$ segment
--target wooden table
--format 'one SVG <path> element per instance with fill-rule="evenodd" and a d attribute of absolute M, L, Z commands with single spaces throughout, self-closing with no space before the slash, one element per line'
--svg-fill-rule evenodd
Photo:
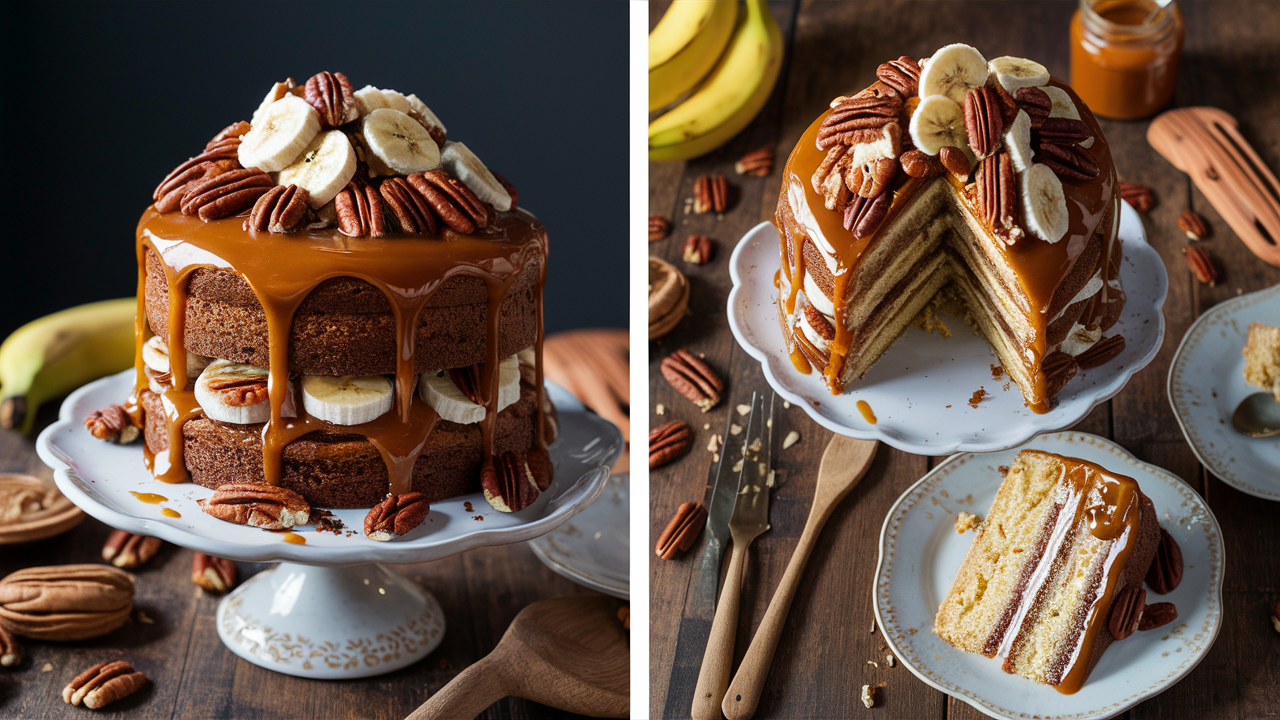
<path fill-rule="evenodd" d="M 770 2 L 787 42 L 786 62 L 776 91 L 758 119 L 723 149 L 684 164 L 650 164 L 649 211 L 674 219 L 672 236 L 649 246 L 650 252 L 676 264 L 690 278 L 690 315 L 672 333 L 650 345 L 651 405 L 666 405 L 663 417 L 650 408 L 651 424 L 684 418 L 696 431 L 693 452 L 651 475 L 650 530 L 653 543 L 680 503 L 702 500 L 711 454 L 704 449 L 710 432 L 723 433 L 727 414 L 758 390 L 768 390 L 758 363 L 737 346 L 726 324 L 727 260 L 735 243 L 751 226 L 773 217 L 785 156 L 832 97 L 868 86 L 879 63 L 903 55 L 921 57 L 950 42 L 967 41 L 989 56 L 1006 54 L 1037 59 L 1059 78 L 1068 75 L 1068 23 L 1076 3 L 867 1 L 857 2 Z M 1280 714 L 1280 641 L 1268 618 L 1280 596 L 1280 505 L 1240 493 L 1204 471 L 1184 440 L 1167 401 L 1165 387 L 1169 364 L 1183 334 L 1199 314 L 1225 299 L 1280 283 L 1280 270 L 1252 256 L 1186 176 L 1174 170 L 1145 141 L 1146 122 L 1101 121 L 1122 179 L 1145 183 L 1159 202 L 1144 218 L 1149 240 L 1166 262 L 1170 286 L 1165 308 L 1166 334 L 1159 356 L 1116 397 L 1097 408 L 1075 428 L 1111 438 L 1143 460 L 1177 473 L 1206 498 L 1224 530 L 1226 563 L 1223 630 L 1204 661 L 1176 686 L 1126 713 L 1132 717 L 1259 717 Z M 884 660 L 883 639 L 873 632 L 872 585 L 880 526 L 893 500 L 939 461 L 882 446 L 872 469 L 827 525 L 795 600 L 756 717 L 981 718 L 975 709 L 923 684 L 904 667 L 866 666 L 867 659 Z M 1238 117 L 1244 133 L 1271 168 L 1280 170 L 1280 43 L 1280 3 L 1217 3 L 1180 1 L 1187 29 L 1175 104 L 1218 106 Z M 794 406 L 777 421 L 775 439 L 795 429 L 803 439 L 774 457 L 783 485 L 774 493 L 770 531 L 754 545 L 748 565 L 736 643 L 736 669 L 797 542 L 809 507 L 818 461 L 830 435 Z M 693 559 L 662 561 L 651 556 L 651 715 L 687 718 L 703 647 L 676 654 L 678 634 L 699 622 L 683 617 Z M 705 416 L 671 389 L 657 372 L 660 359 L 681 346 L 702 354 L 728 380 L 725 398 Z M 1205 248 L 1216 258 L 1221 275 L 1216 287 L 1201 286 L 1190 276 L 1180 251 L 1187 242 L 1175 219 L 1188 206 L 1202 214 L 1213 228 Z M 719 172 L 730 178 L 732 205 L 723 216 L 684 214 L 696 177 Z M 736 176 L 731 167 L 736 158 L 763 145 L 776 148 L 779 163 L 767 178 Z M 683 241 L 693 233 L 711 235 L 717 250 L 712 263 L 698 268 L 680 260 Z M 861 684 L 887 682 L 875 709 L 865 710 L 858 697 Z M 651 28 L 667 7 L 664 1 L 650 4 Z"/>
<path fill-rule="evenodd" d="M 62 703 L 61 690 L 77 673 L 102 660 L 125 659 L 148 676 L 150 683 L 139 692 L 100 711 L 130 717 L 201 718 L 403 718 L 465 668 L 492 651 L 518 611 L 534 601 L 588 590 L 550 571 L 524 543 L 481 548 L 435 562 L 393 566 L 434 594 L 448 618 L 443 643 L 422 661 L 387 675 L 352 681 L 314 681 L 276 673 L 240 659 L 224 646 L 216 632 L 215 611 L 220 597 L 206 592 L 191 583 L 192 550 L 168 544 L 149 563 L 133 571 L 137 577 L 134 615 L 123 627 L 99 639 L 73 643 L 56 643 L 22 640 L 25 658 L 17 669 L 0 669 L 0 718 L 86 717 L 86 710 Z M 101 562 L 100 550 L 111 528 L 89 517 L 79 527 L 61 536 L 23 546 L 0 546 L 0 577 L 28 566 Z M 11 431 L 0 429 L 0 472 L 24 472 L 51 479 L 52 473 L 36 456 L 33 442 Z M 494 704 L 480 718 L 563 718 L 564 711 L 509 697 Z M 238 563 L 241 579 L 270 567 L 269 563 Z M 56 417 L 56 403 L 42 409 L 40 428 Z"/>

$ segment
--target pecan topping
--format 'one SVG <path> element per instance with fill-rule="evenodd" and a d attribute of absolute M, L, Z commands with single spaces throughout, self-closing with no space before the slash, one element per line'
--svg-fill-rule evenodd
<path fill-rule="evenodd" d="M 708 263 L 711 259 L 713 246 L 709 236 L 705 235 L 691 235 L 687 240 L 683 252 L 683 258 L 685 262 L 699 265 Z"/>
<path fill-rule="evenodd" d="M 1007 222 L 1011 225 L 1016 199 L 1014 192 L 1011 160 L 1007 152 L 1002 151 L 980 160 L 976 175 L 979 204 L 982 218 L 993 229 L 1003 228 Z"/>
<path fill-rule="evenodd" d="M 734 167 L 736 174 L 764 177 L 771 174 L 775 161 L 775 153 L 772 147 L 764 147 L 748 153 L 743 156 L 735 163 Z"/>
<path fill-rule="evenodd" d="M 1121 198 L 1130 203 L 1139 213 L 1145 213 L 1151 210 L 1155 203 L 1155 199 L 1150 189 L 1140 183 L 1123 181 L 1118 184 Z"/>
<path fill-rule="evenodd" d="M 451 381 L 466 398 L 477 405 L 486 405 L 480 390 L 480 365 L 476 364 L 467 367 L 450 369 L 446 370 Z"/>
<path fill-rule="evenodd" d="M 695 181 L 693 211 L 700 214 L 710 212 L 722 213 L 727 209 L 728 193 L 727 180 L 723 174 L 719 174 L 714 177 L 708 176 L 701 176 Z"/>
<path fill-rule="evenodd" d="M 1203 217 L 1190 208 L 1182 212 L 1178 218 L 1177 223 L 1178 227 L 1183 231 L 1189 240 L 1194 241 L 1203 240 L 1208 234 L 1208 227 Z"/>
<path fill-rule="evenodd" d="M 992 89 L 985 86 L 969 89 L 965 97 L 964 106 L 965 129 L 970 146 L 979 159 L 989 157 L 1001 147 L 1001 135 L 1004 129 L 998 97 Z"/>
<path fill-rule="evenodd" d="M 1037 87 L 1020 88 L 1013 94 L 1019 109 L 1028 112 L 1032 129 L 1036 130 L 1040 129 L 1052 110 L 1052 100 L 1045 91 Z"/>
<path fill-rule="evenodd" d="M 849 191 L 843 179 L 843 168 L 848 166 L 852 160 L 848 148 L 842 145 L 836 145 L 829 150 L 823 161 L 815 171 L 811 181 L 815 191 L 823 195 L 825 207 L 829 210 L 837 210 L 845 205 L 849 196 Z"/>
<path fill-rule="evenodd" d="M 302 496 L 289 489 L 264 483 L 239 482 L 220 485 L 210 497 L 197 502 L 203 511 L 221 520 L 271 530 L 287 529 L 300 524 L 306 524 L 310 514 L 310 506 Z"/>
<path fill-rule="evenodd" d="M 7 667 L 14 667 L 20 664 L 22 660 L 22 650 L 21 646 L 13 635 L 0 623 L 0 666 Z"/>
<path fill-rule="evenodd" d="M 274 185 L 270 175 L 257 168 L 229 171 L 191 185 L 183 197 L 180 208 L 184 215 L 196 215 L 205 222 L 232 216 L 251 208 L 260 196 L 269 191 Z"/>
<path fill-rule="evenodd" d="M 157 212 L 166 213 L 178 210 L 186 193 L 193 185 L 231 171 L 241 169 L 237 159 L 220 159 L 218 160 L 208 160 L 192 165 L 182 172 L 168 178 L 156 191 L 162 195 L 154 202 Z"/>
<path fill-rule="evenodd" d="M 131 664 L 125 661 L 104 661 L 93 666 L 76 677 L 62 690 L 62 697 L 65 703 L 78 706 L 83 702 L 84 706 L 90 709 L 98 709 L 114 701 L 124 698 L 141 688 L 146 682 L 146 676 L 140 672 L 135 672 Z"/>
<path fill-rule="evenodd" d="M 868 199 L 856 195 L 845 208 L 843 218 L 843 228 L 851 231 L 856 239 L 864 239 L 870 237 L 878 228 L 886 216 L 892 200 L 892 192 L 887 190 L 882 192 L 874 198 Z"/>
<path fill-rule="evenodd" d="M 1180 548 L 1174 539 L 1164 528 L 1160 528 L 1159 542 L 1155 556 L 1145 578 L 1146 582 L 1156 594 L 1167 594 L 1177 588 L 1182 578 L 1183 572 L 1183 561 Z"/>
<path fill-rule="evenodd" d="M 938 157 L 929 155 L 920 150 L 913 148 L 902 153 L 899 159 L 902 168 L 905 174 L 914 178 L 927 178 L 941 175 L 944 169 Z"/>
<path fill-rule="evenodd" d="M 1072 377 L 1078 372 L 1079 366 L 1075 359 L 1061 351 L 1056 351 L 1043 358 L 1041 370 L 1045 384 L 1045 398 L 1055 397 Z"/>
<path fill-rule="evenodd" d="M 1163 602 L 1146 605 L 1136 630 L 1143 631 L 1155 629 L 1163 626 L 1177 619 L 1178 616 L 1176 606 L 1169 602 Z"/>
<path fill-rule="evenodd" d="M 526 508 L 537 499 L 539 492 L 536 482 L 524 458 L 512 452 L 505 452 L 499 457 L 486 459 L 481 470 L 481 486 L 486 500 L 497 510 L 504 513 L 517 512 Z"/>
<path fill-rule="evenodd" d="M 339 231 L 348 236 L 355 237 L 384 237 L 387 233 L 386 223 L 381 195 L 371 186 L 353 181 L 335 196 L 334 206 L 337 217 Z"/>
<path fill-rule="evenodd" d="M 546 450 L 535 443 L 534 447 L 530 449 L 526 456 L 525 461 L 539 492 L 545 492 L 550 486 L 553 476 L 554 467 L 549 454 Z M 553 438 L 555 433 L 548 433 L 548 438 Z"/>
<path fill-rule="evenodd" d="M 12 573 L 0 581 L 0 623 L 13 634 L 39 640 L 72 641 L 101 636 L 121 626 L 128 618 L 133 606 L 134 585 L 132 576 L 116 568 L 98 563 L 28 568 Z"/>
<path fill-rule="evenodd" d="M 916 95 L 918 91 L 918 84 L 921 68 L 914 60 L 906 56 L 902 56 L 896 60 L 881 64 L 877 69 L 876 74 L 879 80 L 892 88 L 905 98 Z"/>
<path fill-rule="evenodd" d="M 1076 356 L 1076 361 L 1081 369 L 1092 369 L 1108 363 L 1116 357 L 1124 350 L 1126 343 L 1125 338 L 1120 335 L 1114 335 L 1102 339 L 1083 352 Z"/>
<path fill-rule="evenodd" d="M 1060 145 L 1043 138 L 1038 145 L 1037 154 L 1039 161 L 1047 166 L 1061 178 L 1070 181 L 1085 181 L 1099 176 L 1100 170 L 1091 153 L 1086 149 L 1077 145 Z"/>
<path fill-rule="evenodd" d="M 649 242 L 654 242 L 663 239 L 670 233 L 671 227 L 671 222 L 661 215 L 653 215 L 649 217 L 648 232 L 648 238 Z"/>
<path fill-rule="evenodd" d="M 722 380 L 703 360 L 684 349 L 679 349 L 661 362 L 661 371 L 663 376 L 674 389 L 697 406 L 705 413 L 718 403 L 724 386 Z"/>
<path fill-rule="evenodd" d="M 268 400 L 268 378 L 265 374 L 258 376 L 232 376 L 213 378 L 208 382 L 207 387 L 211 390 L 221 395 L 224 403 L 229 406 L 236 407 L 242 407 L 257 404 Z"/>
<path fill-rule="evenodd" d="M 877 196 L 887 188 L 892 181 L 897 169 L 897 163 L 894 158 L 886 157 L 871 161 L 861 166 L 851 168 L 845 179 L 846 185 L 851 192 L 859 195 L 864 198 L 872 198 Z"/>
<path fill-rule="evenodd" d="M 446 226 L 458 233 L 469 234 L 487 227 L 489 222 L 488 209 L 466 185 L 437 169 L 409 175 L 407 179 L 412 186 L 427 202 Z"/>
<path fill-rule="evenodd" d="M 308 191 L 295 185 L 273 187 L 256 201 L 244 226 L 244 230 L 252 230 L 260 232 L 288 233 L 298 229 L 307 218 L 310 212 Z"/>
<path fill-rule="evenodd" d="M 821 124 L 817 140 L 817 147 L 824 150 L 836 145 L 856 145 L 854 130 L 879 129 L 896 120 L 902 108 L 902 97 L 886 84 L 879 82 L 854 97 L 838 97 L 831 104 L 832 109 Z"/>
<path fill-rule="evenodd" d="M 507 191 L 511 199 L 511 205 L 510 212 L 516 209 L 518 197 L 518 190 L 513 184 L 500 174 L 491 170 L 490 172 L 503 188 Z M 439 144 L 443 147 L 443 143 Z"/>
<path fill-rule="evenodd" d="M 110 562 L 116 567 L 125 569 L 138 567 L 147 562 L 158 553 L 164 542 L 158 538 L 132 534 L 120 530 L 114 530 L 108 538 L 103 547 L 101 552 L 103 560 Z"/>
<path fill-rule="evenodd" d="M 997 82 L 994 85 L 994 90 L 1000 102 L 1001 121 L 1006 128 L 1013 122 L 1020 108 L 1016 100 L 1012 94 Z"/>
<path fill-rule="evenodd" d="M 705 524 L 707 517 L 707 511 L 700 503 L 684 503 L 679 508 L 658 539 L 654 552 L 664 560 L 670 560 L 679 552 L 686 551 L 690 548 Z"/>
<path fill-rule="evenodd" d="M 958 148 L 953 146 L 944 146 L 939 152 L 938 156 L 941 163 L 946 169 L 963 180 L 968 178 L 970 170 L 970 164 L 968 159 L 964 152 Z"/>
<path fill-rule="evenodd" d="M 239 121 L 226 127 L 211 139 L 207 144 L 204 151 L 209 152 L 219 148 L 226 148 L 231 146 L 231 141 L 235 141 L 234 145 L 238 153 L 239 139 L 250 131 L 251 127 L 250 123 L 246 121 Z"/>
<path fill-rule="evenodd" d="M 323 127 L 336 127 L 359 118 L 359 111 L 352 86 L 343 73 L 331 73 L 326 71 L 317 74 L 306 80 L 304 98 L 319 113 Z"/>
<path fill-rule="evenodd" d="M 182 163 L 167 175 L 153 192 L 153 201 L 158 202 L 179 187 L 183 186 L 202 175 L 203 170 L 193 175 L 193 168 L 210 162 L 227 161 L 231 164 L 231 169 L 240 169 L 238 158 L 238 150 L 240 142 L 241 129 L 247 132 L 248 124 L 241 122 L 224 129 L 207 144 L 204 151 Z M 178 207 L 175 201 L 168 209 L 156 208 L 161 212 L 170 212 Z"/>
<path fill-rule="evenodd" d="M 1182 249 L 1187 265 L 1197 280 L 1212 287 L 1216 284 L 1217 271 L 1208 253 L 1200 246 L 1191 246 Z"/>
<path fill-rule="evenodd" d="M 1060 117 L 1047 117 L 1039 129 L 1039 134 L 1042 141 L 1051 141 L 1055 144 L 1066 145 L 1082 142 L 1093 136 L 1088 127 L 1082 120 Z"/>
<path fill-rule="evenodd" d="M 690 448 L 692 444 L 693 433 L 688 424 L 682 421 L 676 420 L 659 426 L 651 430 L 649 437 L 649 468 L 653 469 L 666 464 L 685 454 Z"/>
<path fill-rule="evenodd" d="M 83 421 L 85 428 L 97 439 L 120 444 L 127 444 L 137 440 L 140 435 L 139 428 L 133 425 L 129 416 L 121 405 L 116 404 L 96 411 Z"/>
<path fill-rule="evenodd" d="M 822 313 L 815 308 L 812 304 L 806 303 L 802 309 L 810 327 L 816 332 L 825 340 L 829 342 L 835 339 L 835 329 Z"/>
<path fill-rule="evenodd" d="M 1108 629 L 1115 640 L 1124 640 L 1136 631 L 1140 622 L 1145 604 L 1145 591 L 1139 586 L 1129 586 L 1123 590 L 1115 597 L 1108 623 Z"/>
<path fill-rule="evenodd" d="M 364 521 L 364 533 L 369 539 L 381 542 L 390 541 L 393 537 L 406 535 L 421 524 L 429 512 L 429 505 L 425 495 L 419 492 L 409 492 L 398 495 L 390 495 L 377 505 L 370 509 Z"/>
<path fill-rule="evenodd" d="M 191 578 L 193 583 L 206 590 L 218 593 L 224 593 L 234 587 L 237 577 L 237 568 L 233 561 L 197 552 L 194 554 Z"/>
<path fill-rule="evenodd" d="M 438 231 L 434 214 L 424 198 L 404 178 L 392 177 L 383 181 L 379 187 L 380 195 L 396 220 L 401 232 L 408 234 L 434 234 Z"/>

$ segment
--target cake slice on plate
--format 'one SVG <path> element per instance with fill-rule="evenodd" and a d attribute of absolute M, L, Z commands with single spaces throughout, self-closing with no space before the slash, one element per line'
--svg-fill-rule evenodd
<path fill-rule="evenodd" d="M 1244 375 L 1246 381 L 1274 393 L 1277 402 L 1280 402 L 1280 328 L 1262 323 L 1253 322 L 1249 325 L 1246 345 L 1242 351 L 1246 359 Z"/>

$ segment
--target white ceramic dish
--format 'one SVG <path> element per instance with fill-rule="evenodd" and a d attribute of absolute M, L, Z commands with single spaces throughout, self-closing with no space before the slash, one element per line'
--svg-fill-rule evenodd
<path fill-rule="evenodd" d="M 1280 436 L 1256 438 L 1239 433 L 1232 427 L 1231 416 L 1242 398 L 1264 389 L 1245 382 L 1243 376 L 1244 358 L 1242 353 L 1250 321 L 1280 326 L 1280 285 L 1223 302 L 1202 314 L 1186 332 L 1171 363 L 1167 384 L 1169 400 L 1184 435 L 1201 463 L 1223 481 L 1243 492 L 1267 500 L 1280 501 Z"/>
<path fill-rule="evenodd" d="M 1127 299 L 1120 321 L 1109 333 L 1126 337 L 1126 349 L 1117 359 L 1101 367 L 1077 374 L 1059 395 L 1057 407 L 1043 415 L 1027 409 L 1020 391 L 1005 377 L 993 380 L 991 366 L 1000 362 L 992 349 L 959 319 L 948 317 L 944 320 L 953 333 L 945 339 L 911 327 L 860 380 L 841 396 L 832 396 L 817 373 L 803 375 L 795 369 L 786 352 L 777 317 L 774 278 L 780 263 L 777 232 L 770 223 L 761 223 L 746 234 L 734 250 L 729 266 L 734 286 L 728 300 L 728 322 L 741 347 L 761 362 L 766 380 L 783 398 L 802 407 L 816 422 L 834 432 L 854 438 L 877 439 L 907 452 L 936 456 L 961 451 L 987 452 L 1012 447 L 1039 433 L 1063 429 L 1081 420 L 1092 408 L 1118 393 L 1132 376 L 1153 359 L 1160 346 L 1165 328 L 1161 309 L 1167 293 L 1167 275 L 1159 255 L 1147 244 L 1140 219 L 1128 203 L 1122 203 L 1119 233 L 1125 244 L 1121 278 Z M 867 400 L 878 422 L 868 423 L 855 406 L 858 400 Z M 968 401 L 980 387 L 992 396 L 974 407 Z"/>
<path fill-rule="evenodd" d="M 529 543 L 540 560 L 556 573 L 587 587 L 625 600 L 629 599 L 629 472 L 610 476 L 600 497 L 590 506 L 553 531 L 534 539 Z"/>
<path fill-rule="evenodd" d="M 1221 629 L 1221 589 L 1224 563 L 1221 530 L 1204 500 L 1179 478 L 1158 467 L 1143 463 L 1109 440 L 1084 433 L 1062 432 L 1039 436 L 1019 447 L 988 454 L 963 453 L 950 457 L 906 491 L 890 509 L 881 531 L 874 600 L 877 623 L 896 656 L 920 679 L 994 717 L 1003 719 L 1084 720 L 1112 717 L 1174 685 L 1205 657 Z M 1177 540 L 1184 557 L 1184 576 L 1178 588 L 1164 596 L 1148 593 L 1148 602 L 1174 602 L 1180 616 L 1170 625 L 1136 634 L 1109 647 L 1080 691 L 1070 696 L 1001 670 L 998 660 L 956 650 L 932 632 L 934 616 L 974 538 L 974 532 L 956 533 L 953 524 L 961 509 L 984 517 L 1003 478 L 997 467 L 1011 464 L 1018 451 L 1029 447 L 1082 458 L 1135 478 L 1153 502 L 1162 526 Z"/>

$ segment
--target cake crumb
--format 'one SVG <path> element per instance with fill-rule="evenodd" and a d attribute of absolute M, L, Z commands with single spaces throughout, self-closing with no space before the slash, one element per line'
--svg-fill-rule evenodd
<path fill-rule="evenodd" d="M 975 529 L 981 524 L 981 519 L 975 514 L 964 511 L 960 511 L 955 522 L 955 528 L 958 533 L 962 534 L 967 530 Z"/>
<path fill-rule="evenodd" d="M 861 691 L 861 700 L 866 708 L 870 708 L 874 707 L 875 701 L 875 693 L 876 689 L 870 685 L 863 685 Z"/>
<path fill-rule="evenodd" d="M 708 423 L 704 423 L 703 429 L 705 430 L 709 430 L 710 426 L 710 424 Z"/>
<path fill-rule="evenodd" d="M 336 535 L 340 535 L 345 526 L 343 522 L 335 516 L 329 510 L 314 510 L 315 515 L 313 523 L 316 532 L 331 532 Z"/>
<path fill-rule="evenodd" d="M 775 470 L 769 470 L 766 481 L 766 487 L 771 488 L 775 486 Z"/>
<path fill-rule="evenodd" d="M 997 469 L 1001 475 L 1007 475 L 1010 469 L 1009 466 L 1004 465 L 1000 465 Z"/>
<path fill-rule="evenodd" d="M 730 424 L 730 434 L 735 436 L 738 435 L 742 432 L 742 427 L 736 424 Z"/>
<path fill-rule="evenodd" d="M 783 405 L 784 409 L 788 409 L 792 406 L 789 402 L 784 400 L 784 401 Z"/>
<path fill-rule="evenodd" d="M 744 461 L 741 457 L 735 464 L 732 469 L 732 472 L 736 473 L 740 472 L 743 466 Z"/>
<path fill-rule="evenodd" d="M 999 364 L 991 364 L 990 369 L 993 380 L 999 380 L 1002 376 L 1004 372 L 1004 368 Z"/>
<path fill-rule="evenodd" d="M 889 654 L 886 657 L 886 661 L 890 669 L 896 665 L 896 660 L 895 655 Z"/>
<path fill-rule="evenodd" d="M 872 660 L 868 660 L 865 664 L 871 665 L 877 668 L 879 668 L 879 663 L 876 661 Z"/>
<path fill-rule="evenodd" d="M 870 634 L 875 634 L 877 627 L 876 623 L 873 621 L 870 628 Z"/>
<path fill-rule="evenodd" d="M 484 520 L 484 516 L 482 515 L 476 515 L 471 518 L 475 521 L 482 521 Z"/>
<path fill-rule="evenodd" d="M 739 404 L 735 408 L 739 415 L 744 416 L 748 415 L 751 411 L 751 406 L 744 404 Z"/>
<path fill-rule="evenodd" d="M 722 438 L 717 434 L 713 434 L 710 438 L 707 448 L 708 452 L 717 453 L 722 443 Z"/>
<path fill-rule="evenodd" d="M 41 672 L 49 672 L 53 670 L 52 663 L 47 662 L 41 667 Z"/>
<path fill-rule="evenodd" d="M 788 449 L 800 440 L 800 436 L 797 431 L 791 430 L 785 438 L 782 446 L 784 450 Z"/>
<path fill-rule="evenodd" d="M 713 453 L 712 458 L 712 462 L 719 462 L 720 460 L 720 454 L 718 453 Z"/>
<path fill-rule="evenodd" d="M 659 416 L 665 415 L 665 407 L 663 403 L 658 403 L 655 409 L 655 413 Z"/>
<path fill-rule="evenodd" d="M 917 634 L 917 629 L 915 628 L 908 628 L 908 630 L 907 631 L 909 635 L 913 635 Z"/>
<path fill-rule="evenodd" d="M 974 392 L 968 402 L 970 406 L 976 409 L 980 403 L 992 397 L 992 394 L 986 392 L 984 386 L 980 386 L 980 388 Z"/>
<path fill-rule="evenodd" d="M 473 508 L 471 503 L 468 501 L 464 501 L 464 510 L 468 513 L 473 512 Z"/>
<path fill-rule="evenodd" d="M 137 620 L 143 624 L 150 625 L 155 625 L 155 620 L 148 615 L 142 610 L 137 610 Z"/>

